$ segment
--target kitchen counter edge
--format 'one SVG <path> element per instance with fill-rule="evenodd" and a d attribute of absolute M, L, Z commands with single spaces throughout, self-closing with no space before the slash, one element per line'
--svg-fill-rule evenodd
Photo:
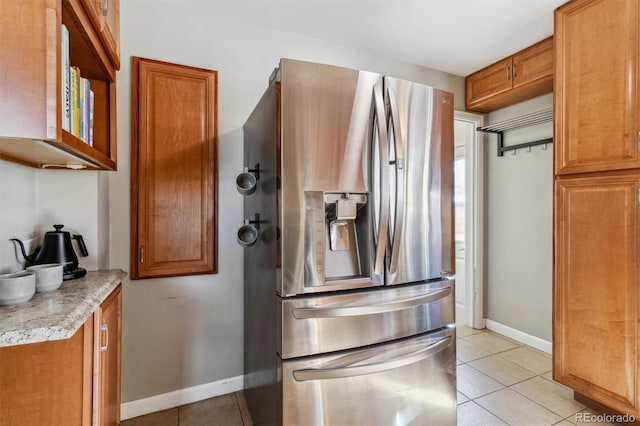
<path fill-rule="evenodd" d="M 30 301 L 17 305 L 0 307 L 0 347 L 4 347 L 71 338 L 89 317 L 123 280 L 127 273 L 121 270 L 89 271 L 85 277 L 64 281 L 58 290 L 48 293 L 36 293 Z"/>

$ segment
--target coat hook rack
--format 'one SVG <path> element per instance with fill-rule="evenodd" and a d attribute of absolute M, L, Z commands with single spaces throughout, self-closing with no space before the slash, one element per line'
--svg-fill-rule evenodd
<path fill-rule="evenodd" d="M 507 146 L 504 145 L 504 133 L 521 128 L 548 122 L 553 120 L 553 109 L 549 108 L 509 119 L 501 122 L 485 126 L 477 127 L 477 131 L 496 134 L 498 139 L 497 152 L 497 156 L 503 156 L 505 151 L 511 151 L 514 155 L 517 149 L 525 148 L 529 151 L 532 146 L 540 145 L 544 145 L 543 149 L 546 149 L 546 145 L 553 142 L 553 138 L 539 140 L 518 144 Z"/>

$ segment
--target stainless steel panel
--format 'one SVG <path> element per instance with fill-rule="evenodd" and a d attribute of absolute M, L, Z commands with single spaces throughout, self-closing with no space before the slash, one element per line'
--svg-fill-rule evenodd
<path fill-rule="evenodd" d="M 281 362 L 283 401 L 282 402 L 283 424 L 290 425 L 456 425 L 456 399 L 455 330 L 451 328 L 441 331 L 366 349 L 346 352 L 333 355 Z"/>
<path fill-rule="evenodd" d="M 280 300 L 279 315 L 281 322 L 281 336 L 278 336 L 278 351 L 282 358 L 291 358 L 352 348 L 410 336 L 441 328 L 454 322 L 454 280 L 445 280 L 415 285 L 339 294 L 328 296 L 313 296 Z"/>
<path fill-rule="evenodd" d="M 281 139 L 277 148 L 280 166 L 281 184 L 278 201 L 280 210 L 279 225 L 282 231 L 281 272 L 278 289 L 279 294 L 285 296 L 313 292 L 382 284 L 382 275 L 365 280 L 346 280 L 342 282 L 324 283 L 313 270 L 318 263 L 313 257 L 318 251 L 314 221 L 320 220 L 318 212 L 309 200 L 309 193 L 369 193 L 367 158 L 373 123 L 372 105 L 374 85 L 382 86 L 382 77 L 378 74 L 330 66 L 283 59 L 280 67 L 281 89 Z M 373 239 L 372 229 L 362 229 L 359 238 Z"/>
<path fill-rule="evenodd" d="M 390 103 L 395 98 L 391 127 L 396 149 L 402 157 L 397 156 L 390 166 L 392 190 L 392 200 L 404 201 L 402 206 L 393 206 L 391 210 L 392 216 L 390 220 L 392 239 L 388 256 L 391 260 L 386 277 L 386 284 L 397 284 L 437 278 L 443 275 L 443 271 L 453 272 L 453 213 L 452 204 L 453 182 L 453 94 L 411 82 L 385 77 L 385 85 Z"/>

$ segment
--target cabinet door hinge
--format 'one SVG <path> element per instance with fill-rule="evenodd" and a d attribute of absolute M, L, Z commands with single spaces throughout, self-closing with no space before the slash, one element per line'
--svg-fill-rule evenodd
<path fill-rule="evenodd" d="M 640 207 L 640 189 L 638 189 L 637 192 L 637 199 L 638 207 Z"/>
<path fill-rule="evenodd" d="M 109 1 L 107 0 L 102 0 L 100 3 L 100 8 L 102 16 L 108 16 L 109 14 Z"/>

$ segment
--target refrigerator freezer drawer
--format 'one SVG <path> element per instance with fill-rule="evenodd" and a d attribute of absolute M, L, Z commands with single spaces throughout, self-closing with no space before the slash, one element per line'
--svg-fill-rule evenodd
<path fill-rule="evenodd" d="M 453 327 L 433 333 L 369 348 L 301 360 L 281 361 L 283 399 L 282 404 L 282 417 L 284 425 L 393 425 L 397 424 L 434 425 L 456 425 L 456 396 L 455 331 Z"/>
<path fill-rule="evenodd" d="M 315 296 L 287 299 L 280 299 L 278 318 L 281 322 L 277 345 L 280 356 L 285 359 L 354 348 L 383 342 L 419 334 L 438 329 L 454 322 L 454 280 L 445 280 L 408 286 L 394 287 L 368 291 L 337 294 L 326 296 Z"/>

